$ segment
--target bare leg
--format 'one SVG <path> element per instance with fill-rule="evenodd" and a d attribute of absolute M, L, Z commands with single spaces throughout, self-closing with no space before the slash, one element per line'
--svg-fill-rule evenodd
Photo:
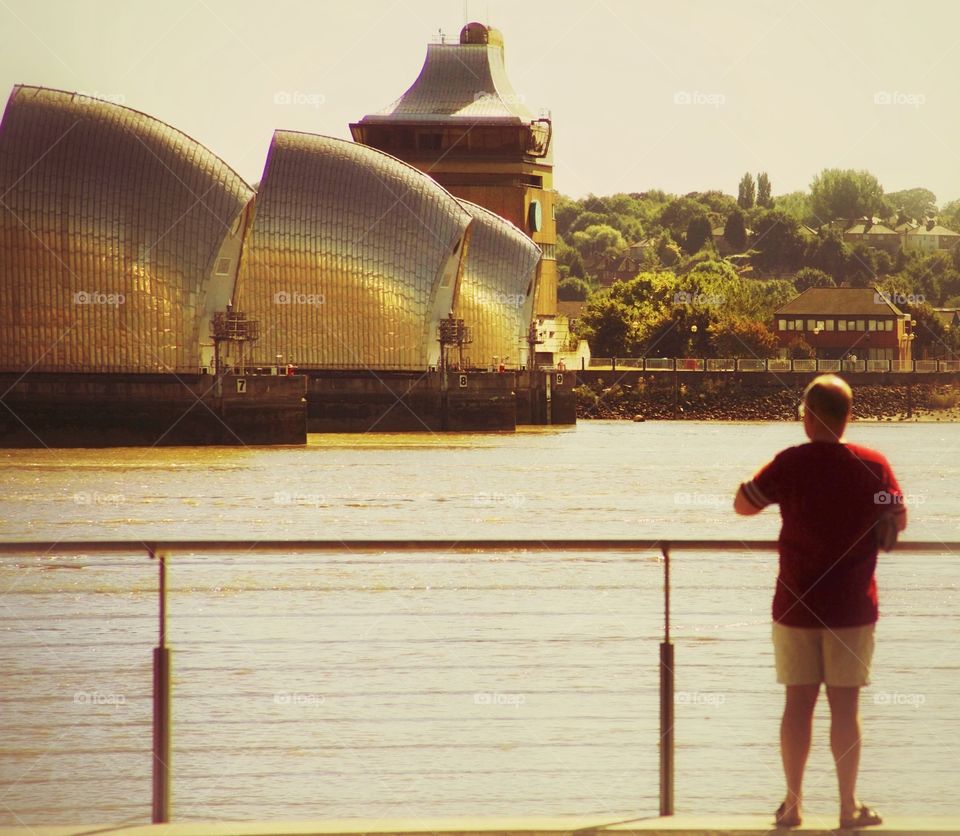
<path fill-rule="evenodd" d="M 786 685 L 786 702 L 781 724 L 781 752 L 787 787 L 787 796 L 785 800 L 786 812 L 789 816 L 794 809 L 798 818 L 802 813 L 802 786 L 804 770 L 811 744 L 813 715 L 820 687 L 819 683 L 808 685 Z"/>
<path fill-rule="evenodd" d="M 847 687 L 827 686 L 827 694 L 831 711 L 831 747 L 836 766 L 839 789 L 841 819 L 854 816 L 859 805 L 856 798 L 856 786 L 861 749 L 861 730 L 858 707 L 859 703 L 859 687 Z"/>

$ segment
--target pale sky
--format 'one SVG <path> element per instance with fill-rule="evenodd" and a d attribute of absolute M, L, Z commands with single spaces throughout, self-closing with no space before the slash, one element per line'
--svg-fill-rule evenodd
<path fill-rule="evenodd" d="M 507 74 L 531 110 L 549 109 L 554 119 L 556 188 L 573 197 L 659 188 L 676 193 L 716 188 L 735 195 L 742 173 L 768 171 L 776 194 L 807 188 L 813 176 L 825 167 L 864 168 L 875 174 L 888 192 L 922 185 L 934 191 L 941 205 L 960 196 L 960 109 L 956 90 L 960 76 L 960 3 L 950 0 L 845 3 L 837 0 L 659 0 L 593 0 L 532 3 L 515 0 L 318 0 L 311 2 L 229 0 L 0 0 L 0 89 L 19 82 L 104 96 L 164 120 L 208 146 L 250 182 L 259 180 L 273 129 L 285 128 L 349 138 L 349 123 L 392 102 L 416 79 L 428 44 L 442 32 L 455 41 L 467 16 L 499 27 L 505 37 Z"/>

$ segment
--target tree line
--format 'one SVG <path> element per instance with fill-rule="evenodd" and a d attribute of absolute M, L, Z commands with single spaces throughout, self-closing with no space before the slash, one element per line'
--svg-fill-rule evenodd
<path fill-rule="evenodd" d="M 733 356 L 772 356 L 777 341 L 769 327 L 774 310 L 809 286 L 874 286 L 914 301 L 909 311 L 921 323 L 914 349 L 938 356 L 956 349 L 956 340 L 932 313 L 932 306 L 960 306 L 960 247 L 927 255 L 902 252 L 895 254 L 842 240 L 842 224 L 829 226 L 833 220 L 879 217 L 892 223 L 936 217 L 941 225 L 960 231 L 960 199 L 938 208 L 935 195 L 925 188 L 885 194 L 875 176 L 861 171 L 826 169 L 814 178 L 809 191 L 772 197 L 769 175 L 743 175 L 736 198 L 719 191 L 696 192 L 681 196 L 655 191 L 571 200 L 560 195 L 556 208 L 561 299 L 589 302 L 575 326 L 578 336 L 589 338 L 597 356 L 682 355 L 682 349 L 701 352 L 695 356 L 732 356 L 723 350 L 741 347 Z M 798 343 L 799 357 L 810 348 Z M 722 232 L 719 251 L 714 230 Z"/>

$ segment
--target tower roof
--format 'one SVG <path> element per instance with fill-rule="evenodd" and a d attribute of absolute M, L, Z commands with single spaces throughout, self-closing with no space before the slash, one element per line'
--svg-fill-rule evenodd
<path fill-rule="evenodd" d="M 505 70 L 503 40 L 498 30 L 476 23 L 469 23 L 462 30 L 459 44 L 429 44 L 424 64 L 416 81 L 403 95 L 387 107 L 362 119 L 362 123 L 434 122 L 467 121 L 474 123 L 530 124 L 535 118 L 510 83 Z"/>

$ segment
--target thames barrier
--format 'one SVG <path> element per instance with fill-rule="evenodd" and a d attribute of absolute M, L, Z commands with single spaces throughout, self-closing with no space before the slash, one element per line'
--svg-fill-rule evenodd
<path fill-rule="evenodd" d="M 534 117 L 513 93 L 505 74 L 502 37 L 491 27 L 468 23 L 456 44 L 431 44 L 420 77 L 394 104 L 351 125 L 355 141 L 286 130 L 275 131 L 259 184 L 251 186 L 213 152 L 169 125 L 131 108 L 75 93 L 18 84 L 10 95 L 0 126 L 0 372 L 6 408 L 0 418 L 0 445 L 9 447 L 186 444 L 298 444 L 308 432 L 510 430 L 523 423 L 575 424 L 574 373 L 555 366 L 561 348 L 553 324 L 557 306 L 550 119 Z"/>

